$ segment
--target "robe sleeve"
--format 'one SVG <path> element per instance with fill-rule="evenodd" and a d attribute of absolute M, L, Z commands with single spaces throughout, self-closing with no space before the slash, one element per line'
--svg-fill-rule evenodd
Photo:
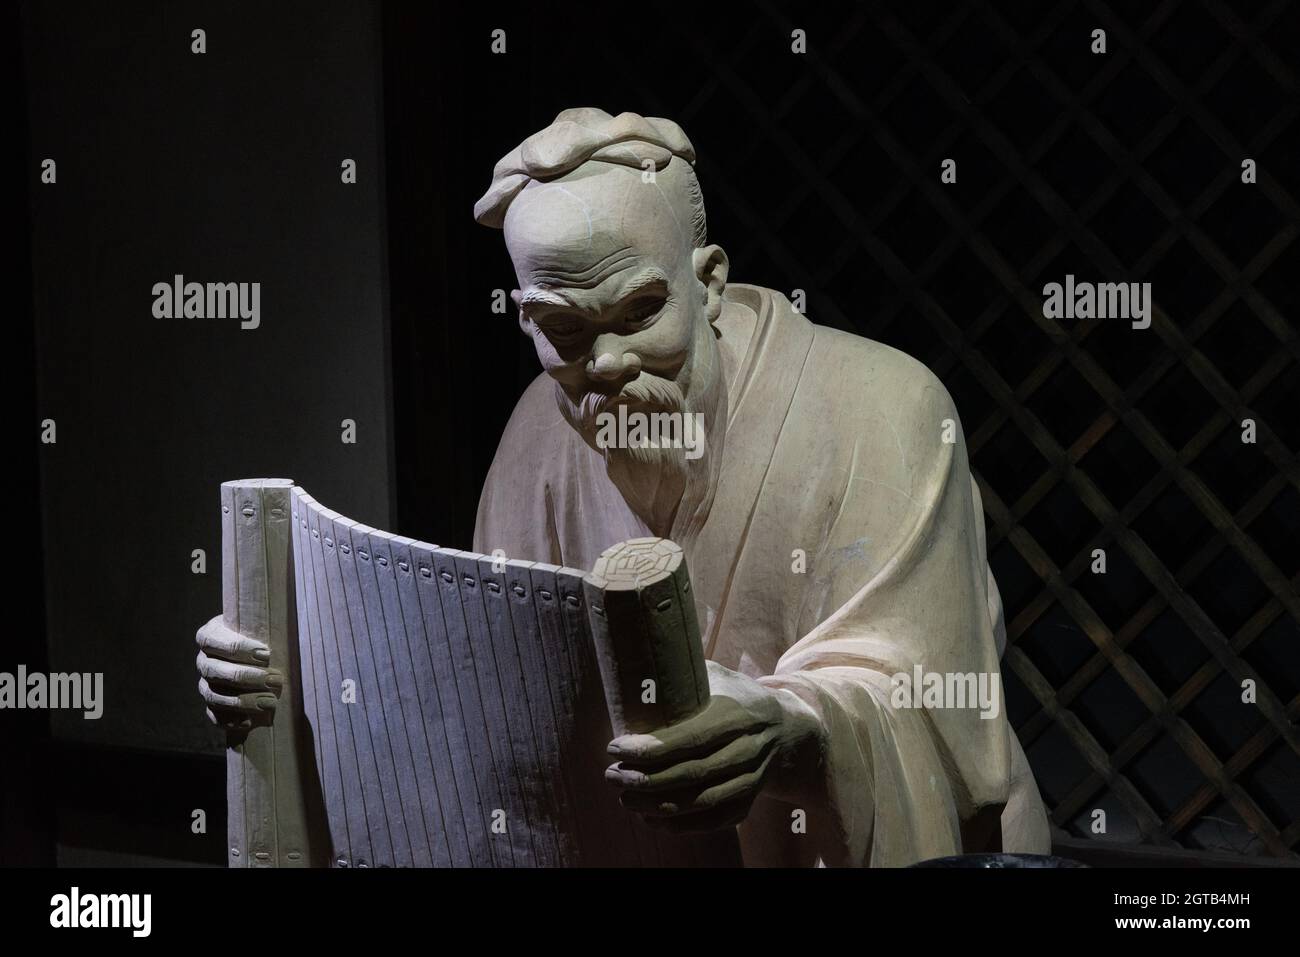
<path fill-rule="evenodd" d="M 976 514 L 961 424 L 946 389 L 926 369 L 909 366 L 897 379 L 888 408 L 862 409 L 864 430 L 853 453 L 838 514 L 815 561 L 818 577 L 829 590 L 824 608 L 834 609 L 785 652 L 764 684 L 796 694 L 817 713 L 827 734 L 823 778 L 811 801 L 808 827 L 822 861 L 828 865 L 900 866 L 961 851 L 961 825 L 980 811 L 1005 804 L 1008 786 L 1008 731 L 997 663 L 981 517 Z M 977 701 L 961 708 L 899 706 L 896 675 L 913 676 L 916 665 L 925 673 L 981 675 L 996 704 L 982 713 Z M 841 556 L 866 548 L 867 562 L 844 561 Z"/>

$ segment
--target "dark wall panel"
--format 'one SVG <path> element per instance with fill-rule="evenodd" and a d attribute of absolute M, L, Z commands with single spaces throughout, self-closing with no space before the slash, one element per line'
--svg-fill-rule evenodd
<path fill-rule="evenodd" d="M 386 350 L 378 15 L 373 5 L 327 0 L 309 3 L 29 4 L 24 11 L 40 417 L 56 420 L 57 444 L 40 446 L 51 670 L 107 673 L 104 717 L 94 722 L 63 711 L 53 715 L 56 736 L 145 748 L 215 748 L 219 737 L 206 726 L 195 686 L 193 631 L 220 608 L 219 482 L 266 474 L 295 478 L 324 502 L 360 520 L 386 525 L 391 521 L 388 361 Z M 196 282 L 260 282 L 260 327 L 244 330 L 235 319 L 154 318 L 152 286 L 179 273 Z M 40 164 L 47 156 L 57 162 L 57 183 L 40 183 Z M 207 575 L 190 572 L 193 549 L 207 551 Z M 345 157 L 358 164 L 357 185 L 340 182 Z M 206 30 L 207 53 L 191 53 L 191 30 Z M 342 443 L 341 420 L 356 420 L 357 444 Z"/>

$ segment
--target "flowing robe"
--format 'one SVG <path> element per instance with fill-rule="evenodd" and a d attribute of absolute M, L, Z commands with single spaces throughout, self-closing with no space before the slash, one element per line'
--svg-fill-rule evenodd
<path fill-rule="evenodd" d="M 954 853 L 994 849 L 1047 854 L 1050 839 L 1041 801 L 996 686 L 996 717 L 981 717 L 978 707 L 895 708 L 891 677 L 902 672 L 997 674 L 1002 631 L 1001 604 L 986 560 L 983 517 L 956 410 L 946 389 L 922 364 L 883 344 L 810 323 L 779 292 L 733 283 L 718 328 L 738 359 L 728 384 L 727 424 L 718 483 L 707 520 L 684 542 L 708 657 L 773 687 L 789 689 L 814 709 L 828 732 L 824 779 L 810 783 L 798 805 L 764 794 L 739 830 L 746 864 L 896 866 Z M 480 499 L 474 549 L 586 569 L 613 542 L 650 534 L 606 475 L 604 461 L 559 414 L 552 381 L 544 373 L 524 393 L 507 426 Z"/>

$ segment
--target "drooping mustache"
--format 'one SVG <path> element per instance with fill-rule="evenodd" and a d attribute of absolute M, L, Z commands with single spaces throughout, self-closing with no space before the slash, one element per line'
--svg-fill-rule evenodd
<path fill-rule="evenodd" d="M 642 408 L 647 411 L 684 412 L 685 400 L 681 390 L 675 382 L 643 371 L 637 378 L 627 382 L 618 393 L 586 392 L 576 404 L 563 389 L 557 389 L 562 412 L 567 420 L 582 431 L 593 432 L 599 427 L 598 417 L 605 412 L 614 411 L 620 403 Z"/>

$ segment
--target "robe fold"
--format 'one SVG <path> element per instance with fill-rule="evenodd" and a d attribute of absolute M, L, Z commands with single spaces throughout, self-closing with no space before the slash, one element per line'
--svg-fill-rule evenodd
<path fill-rule="evenodd" d="M 804 700 L 820 717 L 829 744 L 820 781 L 806 782 L 796 804 L 764 794 L 739 830 L 746 864 L 897 866 L 943 855 L 990 849 L 1047 854 L 1050 837 L 1040 798 L 1006 715 L 1000 684 L 994 685 L 996 716 L 982 718 L 980 707 L 895 707 L 895 674 L 997 674 L 1003 634 L 1000 600 L 986 561 L 983 518 L 957 413 L 946 389 L 926 367 L 888 346 L 808 322 L 779 292 L 732 283 L 718 328 L 737 359 L 728 384 L 727 424 L 716 493 L 706 521 L 684 547 L 708 658 Z M 474 550 L 587 569 L 606 546 L 650 533 L 606 475 L 604 461 L 560 415 L 551 378 L 543 374 L 525 392 L 507 425 L 480 499 Z M 994 842 L 972 846 L 972 823 L 993 817 Z"/>

